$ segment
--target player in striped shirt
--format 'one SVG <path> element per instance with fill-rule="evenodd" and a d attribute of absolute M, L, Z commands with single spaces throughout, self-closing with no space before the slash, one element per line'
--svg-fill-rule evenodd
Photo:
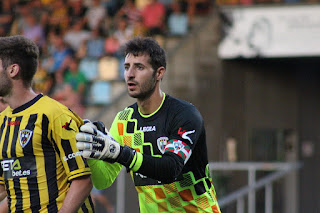
<path fill-rule="evenodd" d="M 83 122 L 82 119 L 63 105 L 52 99 L 41 94 L 36 94 L 31 88 L 32 80 L 37 68 L 38 63 L 39 51 L 34 42 L 22 36 L 0 37 L 0 100 L 6 102 L 9 106 L 0 115 L 0 159 L 1 163 L 0 176 L 0 199 L 7 197 L 7 202 L 3 202 L 0 210 L 9 210 L 9 212 L 46 212 L 51 213 L 94 212 L 93 205 L 90 195 L 92 185 L 90 177 L 91 171 L 76 146 L 75 136 Z"/>

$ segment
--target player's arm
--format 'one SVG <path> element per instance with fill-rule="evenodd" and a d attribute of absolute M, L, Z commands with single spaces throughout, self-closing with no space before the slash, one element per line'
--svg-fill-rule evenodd
<path fill-rule="evenodd" d="M 0 202 L 1 200 L 0 207 L 0 213 L 7 213 L 8 211 L 8 207 L 7 198 L 6 200 L 7 194 L 5 188 L 3 184 L 0 184 Z"/>
<path fill-rule="evenodd" d="M 92 158 L 112 162 L 117 162 L 125 166 L 129 170 L 140 173 L 154 179 L 169 183 L 175 180 L 181 172 L 185 163 L 186 163 L 191 154 L 191 147 L 195 145 L 185 139 L 181 138 L 183 136 L 178 134 L 179 127 L 191 128 L 195 129 L 196 127 L 200 129 L 202 121 L 199 117 L 192 117 L 188 114 L 192 118 L 188 120 L 176 118 L 175 128 L 176 134 L 172 134 L 172 140 L 169 140 L 165 150 L 165 154 L 161 158 L 145 155 L 136 151 L 130 147 L 126 146 L 122 146 L 113 139 L 110 135 L 106 135 L 91 123 L 85 125 L 80 128 L 81 132 L 76 135 L 78 148 L 83 151 L 83 156 L 87 158 Z M 196 141 L 198 133 L 193 135 L 193 141 Z M 179 145 L 179 150 L 175 150 L 174 145 Z"/>
<path fill-rule="evenodd" d="M 69 191 L 68 191 L 62 206 L 60 210 L 59 209 L 59 213 L 70 213 L 77 212 L 77 211 L 81 206 L 85 200 L 89 195 L 93 186 L 91 181 L 90 176 L 85 176 L 77 178 L 71 180 L 71 183 Z"/>
<path fill-rule="evenodd" d="M 95 188 L 100 189 L 104 189 L 110 187 L 113 183 L 121 170 L 122 168 L 124 166 L 118 163 L 109 163 L 104 161 L 88 158 L 90 159 L 87 159 L 91 172 L 91 179 Z M 117 117 L 116 117 L 111 126 L 110 131 L 114 137 L 117 141 L 122 142 L 120 136 L 116 133 L 118 133 Z M 104 126 L 100 126 L 101 130 L 105 132 L 105 128 L 103 123 L 100 124 Z M 91 121 L 85 121 L 87 122 L 85 123 L 89 122 Z"/>
<path fill-rule="evenodd" d="M 128 146 L 122 146 L 111 137 L 107 135 L 101 135 L 104 134 L 92 127 L 88 125 L 90 124 L 86 124 L 80 128 L 82 132 L 76 135 L 77 141 L 77 146 L 79 150 L 83 150 L 82 154 L 85 158 L 89 158 L 103 160 L 103 165 L 107 162 L 116 162 L 125 166 L 129 170 L 134 172 L 138 172 L 151 178 L 161 181 L 170 183 L 176 179 L 181 172 L 184 164 L 183 159 L 177 155 L 173 153 L 168 153 L 164 154 L 161 158 L 149 156 L 135 151 L 135 150 Z M 99 171 L 103 171 L 103 169 L 99 169 Z"/>

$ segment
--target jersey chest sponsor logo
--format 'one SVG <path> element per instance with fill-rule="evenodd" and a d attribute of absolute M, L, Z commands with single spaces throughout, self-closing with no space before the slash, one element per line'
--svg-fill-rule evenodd
<path fill-rule="evenodd" d="M 140 127 L 140 131 L 145 132 L 151 132 L 156 131 L 156 126 L 146 126 L 144 127 Z"/>
<path fill-rule="evenodd" d="M 157 139 L 157 144 L 158 148 L 162 154 L 164 154 L 165 148 L 166 144 L 167 146 L 168 137 L 161 137 Z"/>
<path fill-rule="evenodd" d="M 23 129 L 25 130 L 20 130 L 19 135 L 19 140 L 22 147 L 23 149 L 26 146 L 32 137 L 33 132 L 31 130 Z"/>
<path fill-rule="evenodd" d="M 14 159 L 9 159 L 1 161 L 1 166 L 4 173 L 4 177 L 6 180 L 9 179 L 13 178 L 30 177 L 35 177 L 37 173 L 36 171 L 35 162 L 34 158 L 28 158 L 26 157 L 22 159 L 24 160 L 18 158 Z"/>

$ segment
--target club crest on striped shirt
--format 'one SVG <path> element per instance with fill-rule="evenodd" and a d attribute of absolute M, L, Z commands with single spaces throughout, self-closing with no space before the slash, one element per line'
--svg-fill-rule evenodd
<path fill-rule="evenodd" d="M 33 132 L 31 130 L 23 129 L 25 130 L 20 130 L 19 135 L 19 140 L 22 147 L 23 149 L 26 146 L 32 137 Z"/>

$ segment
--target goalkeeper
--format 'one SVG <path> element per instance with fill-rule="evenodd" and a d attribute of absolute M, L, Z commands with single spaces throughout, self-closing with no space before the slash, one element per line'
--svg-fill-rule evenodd
<path fill-rule="evenodd" d="M 164 50 L 152 38 L 135 38 L 127 43 L 125 49 L 125 78 L 130 96 L 138 101 L 117 114 L 113 122 L 109 134 L 105 129 L 103 122 L 88 122 L 80 128 L 81 132 L 76 135 L 78 148 L 83 151 L 82 154 L 85 158 L 89 158 L 88 162 L 92 172 L 92 180 L 95 187 L 99 189 L 105 188 L 111 185 L 123 166 L 131 173 L 139 198 L 140 212 L 220 212 L 219 206 L 217 202 L 216 195 L 209 173 L 205 132 L 203 120 L 198 110 L 191 104 L 168 95 L 161 91 L 160 84 L 166 70 L 166 59 Z"/>

